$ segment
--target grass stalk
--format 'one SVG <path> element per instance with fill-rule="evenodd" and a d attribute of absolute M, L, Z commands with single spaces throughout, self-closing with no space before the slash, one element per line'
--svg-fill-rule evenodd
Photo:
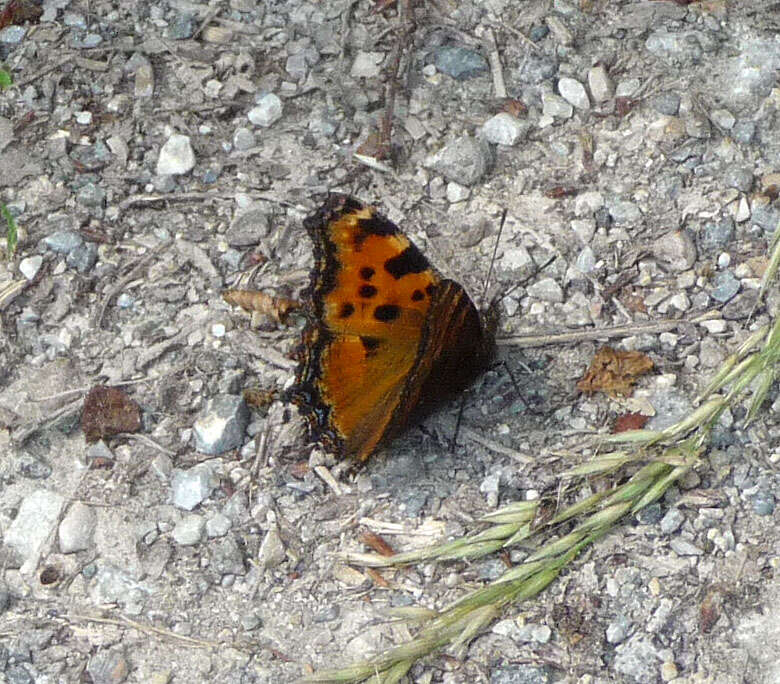
<path fill-rule="evenodd" d="M 318 672 L 301 680 L 305 682 L 398 682 L 418 659 L 445 649 L 462 648 L 501 614 L 503 608 L 533 598 L 546 588 L 580 553 L 615 528 L 625 516 L 635 514 L 664 495 L 683 475 L 703 463 L 712 430 L 725 410 L 736 405 L 753 388 L 746 423 L 755 419 L 777 377 L 780 364 L 780 319 L 752 333 L 724 363 L 702 394 L 702 404 L 684 419 L 662 431 L 637 430 L 604 437 L 603 444 L 623 444 L 623 449 L 597 456 L 591 461 L 561 474 L 569 480 L 614 473 L 616 469 L 640 467 L 625 482 L 569 505 L 545 523 L 533 524 L 539 509 L 539 501 L 513 503 L 483 517 L 480 522 L 492 526 L 463 538 L 390 557 L 373 554 L 347 554 L 341 557 L 373 567 L 399 565 L 428 560 L 475 558 L 522 541 L 535 543 L 538 548 L 523 561 L 489 584 L 475 590 L 440 611 L 420 610 L 395 613 L 403 619 L 421 625 L 415 638 L 363 662 L 346 668 Z M 780 267 L 780 224 L 771 246 L 769 277 L 775 277 Z"/>

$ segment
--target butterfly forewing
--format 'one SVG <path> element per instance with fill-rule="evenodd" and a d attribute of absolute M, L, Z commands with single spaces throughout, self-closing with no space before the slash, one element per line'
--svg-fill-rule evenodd
<path fill-rule="evenodd" d="M 458 283 L 443 279 L 419 250 L 393 223 L 357 200 L 341 195 L 331 195 L 323 208 L 303 222 L 314 244 L 315 265 L 306 295 L 310 300 L 310 316 L 304 332 L 301 363 L 290 396 L 306 416 L 313 437 L 343 456 L 364 460 L 407 425 L 416 408 L 427 407 L 465 387 L 485 365 L 485 337 L 476 308 Z"/>

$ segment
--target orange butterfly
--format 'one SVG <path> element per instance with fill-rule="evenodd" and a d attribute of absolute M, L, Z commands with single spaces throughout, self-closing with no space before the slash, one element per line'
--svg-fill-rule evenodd
<path fill-rule="evenodd" d="M 301 360 L 288 398 L 299 406 L 308 423 L 311 436 L 338 455 L 363 462 L 415 420 L 421 418 L 439 403 L 467 387 L 487 366 L 494 353 L 495 322 L 485 322 L 460 283 L 444 278 L 398 227 L 374 209 L 353 198 L 334 193 L 314 215 L 304 220 L 304 225 L 313 242 L 315 262 L 309 287 L 304 292 L 309 314 L 299 351 Z"/>

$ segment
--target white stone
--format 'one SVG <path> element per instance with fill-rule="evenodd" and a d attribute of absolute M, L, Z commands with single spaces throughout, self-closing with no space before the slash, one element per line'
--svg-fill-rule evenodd
<path fill-rule="evenodd" d="M 195 156 L 191 146 L 189 137 L 181 134 L 172 134 L 161 149 L 157 164 L 156 171 L 157 175 L 180 175 L 185 174 L 191 170 L 195 164 Z"/>
<path fill-rule="evenodd" d="M 543 110 L 543 114 L 547 116 L 562 119 L 569 119 L 573 114 L 573 108 L 571 104 L 561 97 L 552 93 L 544 93 L 542 96 Z"/>
<path fill-rule="evenodd" d="M 32 281 L 37 275 L 42 265 L 43 259 L 42 255 L 35 255 L 33 256 L 22 259 L 19 265 L 19 269 L 22 274 L 28 281 Z"/>
<path fill-rule="evenodd" d="M 50 490 L 39 489 L 33 492 L 23 499 L 16 516 L 6 530 L 3 540 L 4 546 L 11 550 L 15 551 L 23 562 L 22 572 L 27 575 L 36 565 L 44 544 L 51 533 L 55 528 L 62 508 L 65 502 L 65 497 Z"/>
<path fill-rule="evenodd" d="M 378 76 L 381 72 L 381 66 L 384 59 L 384 53 L 380 52 L 370 52 L 360 51 L 357 54 L 351 68 L 350 75 L 354 78 L 373 78 Z"/>
<path fill-rule="evenodd" d="M 458 203 L 467 200 L 470 194 L 470 189 L 454 182 L 447 183 L 446 194 L 447 200 L 451 203 Z"/>
<path fill-rule="evenodd" d="M 584 245 L 589 244 L 595 233 L 596 229 L 596 222 L 592 219 L 573 219 L 570 224 L 573 231 Z"/>
<path fill-rule="evenodd" d="M 76 114 L 76 122 L 81 125 L 90 125 L 92 122 L 92 113 L 88 111 L 81 111 Z"/>
<path fill-rule="evenodd" d="M 256 106 L 249 111 L 247 117 L 252 124 L 267 127 L 271 125 L 281 118 L 282 114 L 282 103 L 279 97 L 272 93 L 268 93 L 259 99 Z"/>
<path fill-rule="evenodd" d="M 750 218 L 751 214 L 749 203 L 745 197 L 741 197 L 738 204 L 737 209 L 734 216 L 734 220 L 740 223 L 746 221 Z"/>
<path fill-rule="evenodd" d="M 597 64 L 590 69 L 588 73 L 588 82 L 594 102 L 600 103 L 610 99 L 614 93 L 614 85 L 609 77 L 606 68 L 601 64 Z"/>
<path fill-rule="evenodd" d="M 668 304 L 673 307 L 680 311 L 686 311 L 690 308 L 691 302 L 687 295 L 683 292 L 684 293 L 677 293 L 668 299 Z"/>
<path fill-rule="evenodd" d="M 713 320 L 702 321 L 700 324 L 708 333 L 713 334 L 719 334 L 725 332 L 727 328 L 727 324 L 725 320 L 721 319 L 717 319 Z"/>
<path fill-rule="evenodd" d="M 60 551 L 65 554 L 72 553 L 90 548 L 97 520 L 94 508 L 76 500 L 71 506 L 66 515 L 60 524 L 58 532 Z"/>
<path fill-rule="evenodd" d="M 581 217 L 590 216 L 604 205 L 605 201 L 603 195 L 597 191 L 588 191 L 576 196 L 574 203 L 575 216 Z"/>
<path fill-rule="evenodd" d="M 181 521 L 176 524 L 172 534 L 172 537 L 176 543 L 182 546 L 190 546 L 199 543 L 202 537 L 205 526 L 205 521 L 202 516 L 195 514 L 185 516 Z"/>
<path fill-rule="evenodd" d="M 578 109 L 590 109 L 590 102 L 587 93 L 583 85 L 575 79 L 568 77 L 561 77 L 558 82 L 558 89 L 562 97 L 568 102 Z"/>
<path fill-rule="evenodd" d="M 548 277 L 540 280 L 528 286 L 527 293 L 530 297 L 549 302 L 560 303 L 564 301 L 564 295 L 562 287 L 552 278 Z"/>
<path fill-rule="evenodd" d="M 484 123 L 481 130 L 482 136 L 491 143 L 509 146 L 513 146 L 526 135 L 528 129 L 528 125 L 508 113 L 503 112 L 496 115 Z"/>

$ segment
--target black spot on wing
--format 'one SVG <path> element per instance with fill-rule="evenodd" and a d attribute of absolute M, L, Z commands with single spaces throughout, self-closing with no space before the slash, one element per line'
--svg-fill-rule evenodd
<path fill-rule="evenodd" d="M 400 308 L 396 305 L 385 304 L 377 306 L 374 310 L 374 318 L 379 321 L 384 322 L 389 322 L 398 318 L 400 314 Z"/>
<path fill-rule="evenodd" d="M 374 297 L 377 293 L 377 288 L 371 285 L 364 284 L 359 287 L 358 292 L 359 296 L 363 298 L 370 298 Z"/>
<path fill-rule="evenodd" d="M 376 354 L 378 349 L 380 345 L 380 340 L 374 337 L 366 336 L 361 336 L 360 339 L 367 356 L 371 356 Z"/>
<path fill-rule="evenodd" d="M 430 265 L 428 261 L 416 246 L 410 244 L 405 250 L 396 256 L 389 259 L 384 263 L 384 268 L 391 276 L 397 280 L 409 274 L 422 272 L 428 269 Z"/>
<path fill-rule="evenodd" d="M 424 299 L 425 297 L 424 293 L 421 290 L 417 289 L 413 292 L 411 297 L 412 301 L 420 301 Z"/>
<path fill-rule="evenodd" d="M 355 311 L 355 307 L 350 303 L 343 304 L 339 313 L 339 318 L 347 318 L 351 316 Z"/>
<path fill-rule="evenodd" d="M 360 277 L 364 280 L 369 280 L 374 276 L 375 272 L 374 268 L 367 266 L 360 268 Z"/>
<path fill-rule="evenodd" d="M 397 226 L 385 217 L 379 214 L 375 214 L 368 218 L 362 218 L 358 220 L 358 226 L 361 232 L 365 235 L 390 236 L 399 232 Z"/>

